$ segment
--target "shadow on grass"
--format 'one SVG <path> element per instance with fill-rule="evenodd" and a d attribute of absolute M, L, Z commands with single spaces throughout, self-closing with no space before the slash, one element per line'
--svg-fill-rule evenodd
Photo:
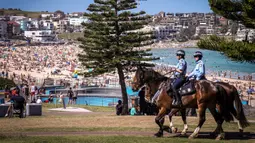
<path fill-rule="evenodd" d="M 242 132 L 244 133 L 236 132 L 225 132 L 225 136 L 224 140 L 248 140 L 255 139 L 255 133 L 253 132 Z M 164 126 L 164 131 L 170 133 L 169 139 L 170 138 L 178 137 L 181 138 L 187 138 L 193 133 L 191 132 L 187 132 L 187 134 L 182 136 L 180 132 L 176 133 L 171 133 L 170 128 L 168 126 Z M 214 135 L 212 135 L 212 132 L 200 132 L 197 138 L 198 139 L 214 139 L 217 137 Z"/>

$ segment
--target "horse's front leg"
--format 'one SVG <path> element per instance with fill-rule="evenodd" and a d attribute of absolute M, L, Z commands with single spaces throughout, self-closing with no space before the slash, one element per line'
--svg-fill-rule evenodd
<path fill-rule="evenodd" d="M 188 127 L 186 117 L 186 109 L 182 109 L 180 110 L 182 118 L 184 125 L 184 129 L 182 130 L 181 135 L 186 135 L 187 131 L 188 131 Z"/>
<path fill-rule="evenodd" d="M 159 113 L 155 119 L 155 121 L 159 127 L 159 131 L 154 135 L 157 137 L 163 137 L 163 131 L 164 127 L 163 129 L 164 122 L 161 122 L 165 120 L 161 120 L 165 117 L 166 111 L 166 109 L 162 107 L 162 109 L 161 107 Z"/>

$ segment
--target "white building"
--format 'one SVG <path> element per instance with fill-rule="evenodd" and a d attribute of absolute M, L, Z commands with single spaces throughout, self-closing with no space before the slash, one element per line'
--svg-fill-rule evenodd
<path fill-rule="evenodd" d="M 52 30 L 40 30 L 36 31 L 25 31 L 24 34 L 25 37 L 33 39 L 31 40 L 33 41 L 40 42 L 49 41 L 53 41 L 56 37 L 56 36 L 53 32 Z"/>
<path fill-rule="evenodd" d="M 245 40 L 246 36 L 247 32 L 248 34 L 248 38 L 247 36 L 248 40 L 248 41 L 252 41 L 255 37 L 255 31 L 252 29 L 242 29 L 241 31 L 240 27 L 237 32 L 236 41 L 241 41 Z"/>
<path fill-rule="evenodd" d="M 45 13 L 47 14 L 41 14 L 42 19 L 43 18 L 52 17 L 55 15 L 53 14 Z"/>
<path fill-rule="evenodd" d="M 88 21 L 88 19 L 83 17 L 79 17 L 81 18 L 69 18 L 69 21 L 70 25 L 75 26 L 81 26 L 82 23 L 84 22 L 84 23 Z"/>
<path fill-rule="evenodd" d="M 7 22 L 5 21 L 0 21 L 0 38 L 4 38 L 7 37 Z"/>
<path fill-rule="evenodd" d="M 174 32 L 175 34 L 176 32 L 177 31 L 173 29 L 175 28 L 171 25 L 167 25 L 169 26 L 155 26 L 153 30 L 153 32 L 154 36 L 158 39 L 161 39 L 172 38 Z"/>
<path fill-rule="evenodd" d="M 18 21 L 23 19 L 27 17 L 23 16 L 10 16 L 10 21 Z"/>
<path fill-rule="evenodd" d="M 47 30 L 53 30 L 54 29 L 54 25 L 52 21 L 50 20 L 41 20 L 39 23 L 40 29 Z"/>

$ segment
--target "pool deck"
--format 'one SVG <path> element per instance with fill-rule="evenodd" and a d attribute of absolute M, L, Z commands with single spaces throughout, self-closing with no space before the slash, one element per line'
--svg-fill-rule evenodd
<path fill-rule="evenodd" d="M 48 110 L 54 111 L 69 112 L 76 112 L 83 113 L 81 112 L 85 113 L 89 113 L 93 111 L 91 111 L 83 108 L 71 107 L 67 107 L 66 109 L 62 108 L 56 108 L 50 109 Z"/>

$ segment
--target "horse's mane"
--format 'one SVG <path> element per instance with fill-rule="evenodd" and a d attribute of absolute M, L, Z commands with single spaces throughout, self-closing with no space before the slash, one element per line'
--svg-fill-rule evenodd
<path fill-rule="evenodd" d="M 152 80 L 157 81 L 164 81 L 168 79 L 168 77 L 167 77 L 164 75 L 163 75 L 151 68 L 144 68 L 144 71 L 148 73 L 148 74 L 152 74 L 151 75 Z"/>

